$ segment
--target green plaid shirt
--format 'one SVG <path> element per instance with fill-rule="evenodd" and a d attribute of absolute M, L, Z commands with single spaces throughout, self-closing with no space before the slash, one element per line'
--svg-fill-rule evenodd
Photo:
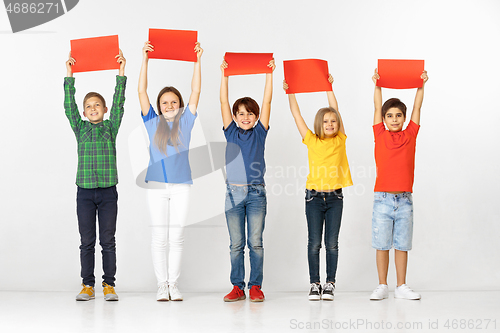
<path fill-rule="evenodd" d="M 76 136 L 78 147 L 78 166 L 77 170 L 76 183 L 79 187 L 88 189 L 109 187 L 118 184 L 116 160 L 116 138 L 123 115 L 124 109 L 126 78 L 125 76 L 117 76 L 114 97 L 109 119 L 97 124 L 93 124 L 88 121 L 83 121 L 79 113 L 75 99 L 74 77 L 65 77 L 64 82 L 65 99 L 64 102 L 65 113 Z"/>

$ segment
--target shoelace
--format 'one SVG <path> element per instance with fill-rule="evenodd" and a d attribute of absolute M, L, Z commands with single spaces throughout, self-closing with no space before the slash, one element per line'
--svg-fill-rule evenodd
<path fill-rule="evenodd" d="M 114 293 L 112 294 L 116 293 L 114 291 L 114 287 L 106 284 L 104 286 L 104 293 L 108 294 L 109 293 Z"/>
<path fill-rule="evenodd" d="M 84 287 L 81 293 L 92 293 L 93 291 L 93 287 L 91 286 L 84 285 Z"/>
<path fill-rule="evenodd" d="M 334 289 L 334 285 L 331 283 L 327 283 L 326 285 L 325 283 L 324 290 L 325 291 L 333 291 Z"/>
<path fill-rule="evenodd" d="M 319 285 L 315 283 L 312 283 L 311 285 L 312 291 L 318 292 L 319 294 Z"/>
<path fill-rule="evenodd" d="M 413 292 L 413 291 L 410 287 L 405 284 L 402 285 L 398 287 L 400 291 L 408 291 Z"/>
<path fill-rule="evenodd" d="M 378 285 L 375 291 L 376 292 L 380 291 L 386 288 L 383 287 L 385 286 L 383 285 Z"/>
<path fill-rule="evenodd" d="M 159 292 L 162 293 L 167 293 L 168 291 L 168 286 L 166 284 L 162 284 L 159 288 Z"/>

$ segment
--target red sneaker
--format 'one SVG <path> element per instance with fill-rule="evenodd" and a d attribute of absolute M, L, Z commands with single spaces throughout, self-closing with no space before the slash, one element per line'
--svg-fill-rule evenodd
<path fill-rule="evenodd" d="M 243 290 L 241 290 L 238 286 L 234 286 L 232 291 L 224 297 L 224 301 L 227 302 L 233 302 L 246 299 L 246 296 Z"/>
<path fill-rule="evenodd" d="M 250 296 L 250 301 L 253 302 L 263 302 L 265 298 L 263 293 L 261 290 L 261 286 L 253 285 L 255 286 L 252 286 L 249 292 Z"/>

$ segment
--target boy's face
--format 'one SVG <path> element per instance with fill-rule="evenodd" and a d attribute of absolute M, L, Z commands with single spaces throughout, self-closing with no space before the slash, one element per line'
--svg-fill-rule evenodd
<path fill-rule="evenodd" d="M 384 120 L 384 122 L 390 132 L 396 132 L 401 131 L 405 121 L 405 117 L 402 111 L 397 108 L 390 108 L 385 115 Z"/>
<path fill-rule="evenodd" d="M 335 136 L 338 132 L 339 128 L 339 124 L 336 117 L 335 113 L 331 112 L 329 112 L 324 115 L 323 122 L 323 127 L 324 137 L 327 138 L 331 138 Z"/>
<path fill-rule="evenodd" d="M 173 121 L 175 117 L 178 113 L 179 112 L 180 102 L 178 97 L 175 93 L 171 92 L 165 92 L 160 98 L 160 104 L 161 112 L 167 121 Z"/>
<path fill-rule="evenodd" d="M 256 115 L 252 112 L 248 112 L 245 107 L 244 105 L 240 105 L 238 111 L 234 117 L 233 115 L 233 117 L 235 121 L 241 129 L 246 130 L 253 128 L 257 120 L 257 119 Z"/>
<path fill-rule="evenodd" d="M 83 115 L 88 118 L 88 119 L 91 123 L 95 124 L 99 123 L 103 121 L 104 114 L 108 111 L 107 107 L 104 107 L 102 102 L 100 98 L 96 97 L 92 97 L 88 99 L 87 99 L 84 105 L 84 108 Z"/>

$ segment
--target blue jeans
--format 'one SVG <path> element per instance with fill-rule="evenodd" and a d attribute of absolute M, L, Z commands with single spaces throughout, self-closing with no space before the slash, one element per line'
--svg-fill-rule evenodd
<path fill-rule="evenodd" d="M 374 192 L 374 202 L 372 220 L 372 247 L 378 250 L 389 250 L 394 246 L 395 249 L 401 251 L 409 251 L 412 247 L 413 223 L 413 204 L 412 193 L 406 192 L 399 194 L 393 194 L 385 192 Z"/>
<path fill-rule="evenodd" d="M 308 256 L 310 283 L 320 282 L 319 261 L 323 229 L 323 224 L 325 231 L 324 239 L 326 251 L 326 265 L 327 277 L 326 281 L 331 282 L 335 282 L 338 258 L 338 239 L 341 221 L 343 206 L 343 198 L 342 189 L 331 192 L 319 192 L 312 190 L 306 190 L 306 214 L 308 229 Z"/>
<path fill-rule="evenodd" d="M 263 233 L 265 222 L 267 204 L 266 191 L 264 185 L 251 185 L 241 186 L 227 185 L 225 205 L 225 213 L 230 239 L 231 272 L 230 277 L 231 283 L 243 290 L 245 286 L 244 249 L 246 244 L 248 244 L 251 270 L 248 289 L 255 285 L 261 286 L 263 278 L 263 259 L 264 255 L 263 242 Z M 245 217 L 247 224 L 247 228 L 248 238 L 245 237 Z"/>
<path fill-rule="evenodd" d="M 105 188 L 86 189 L 78 187 L 77 194 L 77 211 L 79 231 L 81 240 L 80 250 L 81 272 L 81 276 L 85 285 L 95 286 L 95 280 L 94 272 L 95 260 L 94 256 L 96 239 L 96 215 L 97 213 L 99 224 L 99 239 L 102 250 L 103 281 L 109 285 L 114 286 L 116 267 L 116 248 L 115 237 L 117 214 L 117 203 L 118 197 L 116 186 Z"/>

